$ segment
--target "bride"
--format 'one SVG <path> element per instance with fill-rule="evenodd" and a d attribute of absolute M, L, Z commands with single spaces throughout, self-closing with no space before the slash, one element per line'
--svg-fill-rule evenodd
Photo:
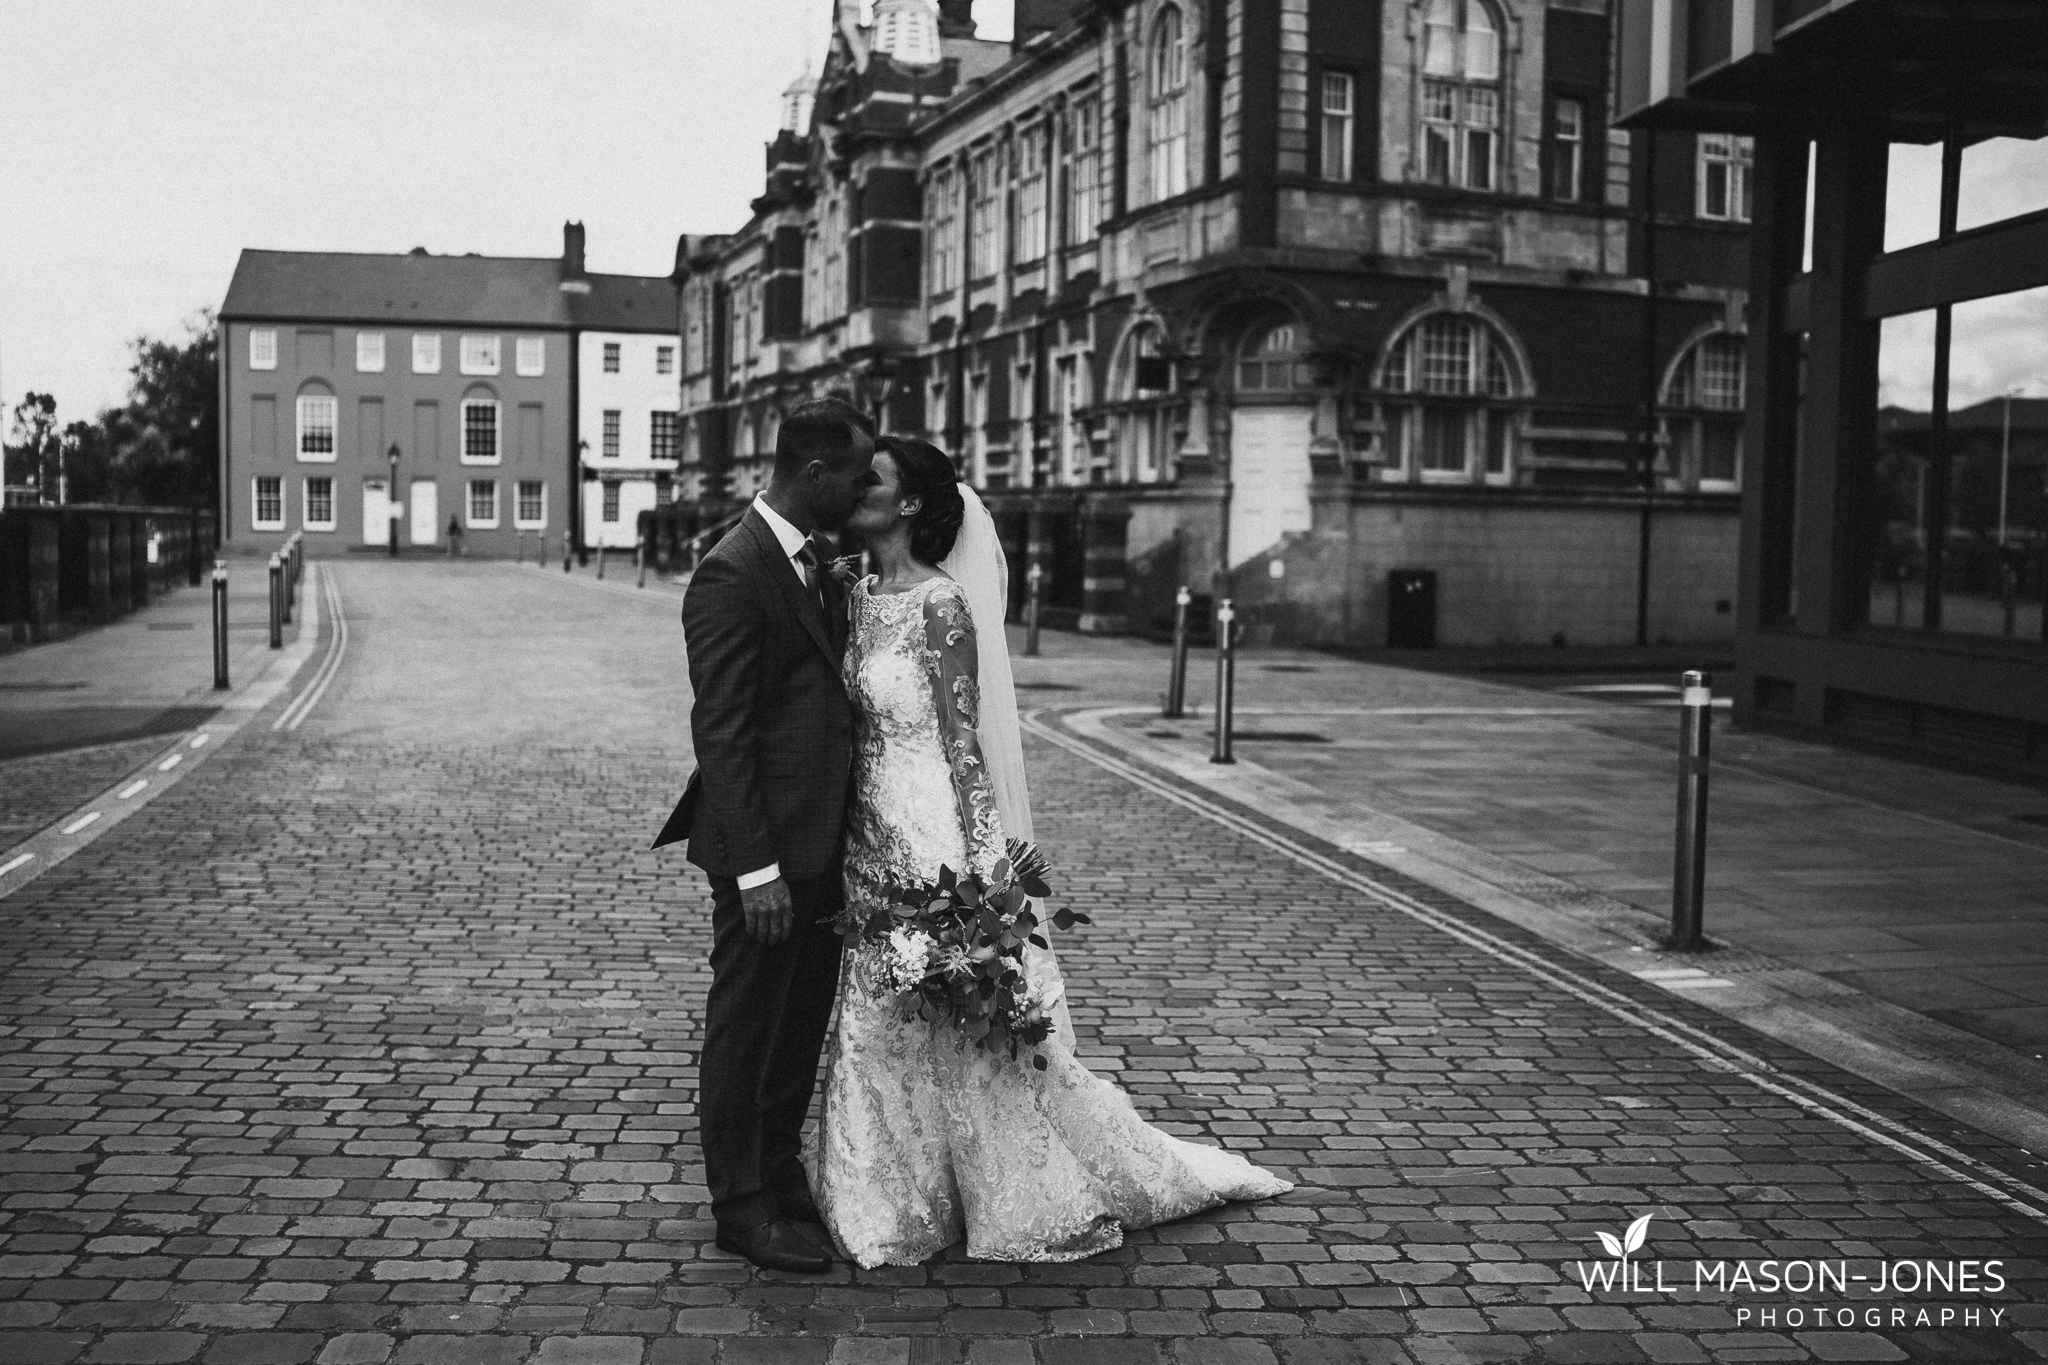
<path fill-rule="evenodd" d="M 1067 1262 L 1121 1246 L 1125 1230 L 1153 1226 L 1232 1200 L 1276 1196 L 1293 1186 L 1230 1152 L 1177 1139 L 1144 1122 L 1123 1092 L 1077 1061 L 1053 954 L 1033 946 L 1025 963 L 1034 992 L 1055 1020 L 1042 1071 L 972 1046 L 947 1023 L 904 1018 L 889 996 L 864 990 L 860 954 L 851 954 L 827 1079 L 822 1122 L 806 1154 L 816 1204 L 839 1249 L 862 1267 L 915 1264 L 964 1239 L 972 1258 Z M 990 516 L 941 451 L 921 441 L 886 436 L 877 440 L 873 484 L 848 525 L 862 535 L 877 571 L 851 591 L 852 636 L 841 674 L 855 706 L 854 786 L 846 840 L 845 893 L 850 907 L 886 900 L 885 888 L 929 882 L 942 864 L 988 877 L 1010 837 L 1031 839 L 1029 805 L 1003 624 L 1007 568 Z"/>

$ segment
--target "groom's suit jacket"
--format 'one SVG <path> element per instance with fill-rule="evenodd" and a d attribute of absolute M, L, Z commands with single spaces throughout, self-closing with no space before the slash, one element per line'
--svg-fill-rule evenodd
<path fill-rule="evenodd" d="M 839 854 L 851 763 L 852 707 L 839 674 L 847 638 L 846 595 L 829 573 L 820 574 L 823 600 L 804 586 L 759 510 L 750 508 L 735 528 L 706 556 L 691 578 L 682 609 L 689 674 L 694 694 L 690 725 L 698 767 L 654 846 L 689 839 L 687 859 L 715 876 L 736 877 L 777 863 L 784 878 L 805 879 L 825 874 Z"/>

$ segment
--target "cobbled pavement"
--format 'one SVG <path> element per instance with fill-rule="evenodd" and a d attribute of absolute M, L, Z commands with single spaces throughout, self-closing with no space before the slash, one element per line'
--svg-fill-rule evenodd
<path fill-rule="evenodd" d="M 349 566 L 342 587 L 360 622 L 337 688 L 296 735 L 252 723 L 202 770 L 0 907 L 0 1363 L 732 1365 L 1292 1365 L 1480 1361 L 2024 1360 L 2048 1357 L 2048 1227 L 1898 1156 L 1830 1118 L 1789 1104 L 1519 970 L 1047 744 L 1031 750 L 1041 838 L 1059 859 L 1061 899 L 1096 916 L 1061 944 L 1082 1055 L 1171 1131 L 1235 1148 L 1299 1182 L 1291 1195 L 1132 1235 L 1122 1250 L 1069 1266 L 984 1265 L 951 1253 L 922 1268 L 765 1275 L 714 1249 L 695 1141 L 693 1070 L 708 943 L 704 882 L 676 856 L 642 851 L 687 765 L 674 716 L 674 618 L 549 579 L 468 569 L 437 587 L 449 610 L 420 609 L 416 566 Z M 1955 1305 L 2006 1310 L 2001 1328 L 1798 1330 L 1784 1318 L 1802 1299 L 1587 1294 L 1572 1266 L 1641 1213 L 1655 1214 L 1642 1259 L 2003 1259 L 2007 1293 Z M 633 686 L 540 716 L 513 686 L 537 621 L 550 636 L 637 659 Z M 2017 1170 L 2019 1157 L 1751 1035 L 1754 1051 Z M 1734 1317 L 1743 1305 L 1780 1314 L 1772 1329 Z M 490 742 L 495 707 L 517 739 Z"/>

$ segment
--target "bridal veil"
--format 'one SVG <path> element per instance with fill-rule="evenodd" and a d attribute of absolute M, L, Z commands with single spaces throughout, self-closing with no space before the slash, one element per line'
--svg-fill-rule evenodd
<path fill-rule="evenodd" d="M 1028 784 L 1021 742 L 1021 728 L 1006 633 L 1009 566 L 993 518 L 970 484 L 959 484 L 965 507 L 964 520 L 952 550 L 938 566 L 963 587 L 977 638 L 977 669 L 981 708 L 977 737 L 1007 837 L 1028 841 L 1035 839 Z M 1026 962 L 1035 972 L 1045 971 L 1056 985 L 1060 979 L 1056 958 L 1051 952 L 1032 949 Z M 1063 992 L 1054 1007 L 1054 1024 L 1071 1048 L 1075 1037 Z M 1050 938 L 1049 914 L 1040 906 L 1041 933 Z"/>

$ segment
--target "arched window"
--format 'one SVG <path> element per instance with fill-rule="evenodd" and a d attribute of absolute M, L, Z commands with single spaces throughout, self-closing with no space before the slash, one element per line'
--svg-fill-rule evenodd
<path fill-rule="evenodd" d="M 1161 10 L 1154 23 L 1147 61 L 1148 141 L 1151 197 L 1156 202 L 1185 192 L 1188 187 L 1187 154 L 1188 132 L 1188 61 L 1182 11 L 1171 4 Z"/>
<path fill-rule="evenodd" d="M 1518 397 L 1512 351 L 1490 326 L 1468 315 L 1443 313 L 1429 315 L 1410 327 L 1389 350 L 1379 377 L 1387 445 L 1386 472 L 1391 476 L 1417 475 L 1429 481 L 1511 481 L 1514 408 L 1508 401 Z"/>
<path fill-rule="evenodd" d="M 771 409 L 761 418 L 759 430 L 759 454 L 772 455 L 776 448 L 781 418 L 777 410 Z"/>
<path fill-rule="evenodd" d="M 319 380 L 309 380 L 301 385 L 296 400 L 296 451 L 299 462 L 331 463 L 337 459 L 338 402 L 331 387 Z"/>
<path fill-rule="evenodd" d="M 502 460 L 502 434 L 501 411 L 497 393 L 490 385 L 472 384 L 465 391 L 460 402 L 461 430 L 460 462 L 464 464 L 499 464 Z"/>
<path fill-rule="evenodd" d="M 1497 189 L 1502 107 L 1501 89 L 1502 28 L 1490 0 L 1430 0 L 1425 16 L 1421 90 L 1421 170 L 1428 182 L 1479 190 Z"/>
<path fill-rule="evenodd" d="M 1745 401 L 1745 338 L 1738 334 L 1716 333 L 1700 339 L 1681 359 L 1669 375 L 1661 401 L 1665 410 L 1662 420 L 1675 474 L 1685 483 L 1711 491 L 1731 491 L 1739 486 Z"/>
<path fill-rule="evenodd" d="M 1240 392 L 1285 392 L 1311 387 L 1312 381 L 1302 352 L 1297 325 L 1291 321 L 1251 328 L 1241 349 L 1237 372 L 1237 387 Z"/>

